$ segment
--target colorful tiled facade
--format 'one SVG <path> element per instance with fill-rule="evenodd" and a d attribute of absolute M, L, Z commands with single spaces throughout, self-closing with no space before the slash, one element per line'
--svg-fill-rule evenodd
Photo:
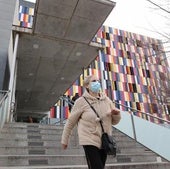
<path fill-rule="evenodd" d="M 34 13 L 35 9 L 34 10 L 35 6 L 35 3 L 32 3 L 28 1 L 22 0 L 17 0 L 17 1 L 16 5 L 17 4 L 16 8 L 17 8 L 16 10 L 17 20 L 14 21 L 14 25 L 17 26 L 25 28 L 32 28 L 33 26 Z"/>
<path fill-rule="evenodd" d="M 104 49 L 100 52 L 102 60 L 101 65 L 99 61 L 99 56 L 96 57 L 96 60 L 91 63 L 88 68 L 84 70 L 83 74 L 75 81 L 73 85 L 65 94 L 71 97 L 77 92 L 81 95 L 83 92 L 82 84 L 83 80 L 83 76 L 95 74 L 101 78 L 101 72 L 103 73 L 104 81 L 104 90 L 111 99 L 124 106 L 116 105 L 119 108 L 124 111 L 129 111 L 128 107 L 135 109 L 134 112 L 137 115 L 143 118 L 147 118 L 147 117 L 138 112 L 144 112 L 149 113 L 155 116 L 163 118 L 169 120 L 169 113 L 168 107 L 166 103 L 166 96 L 167 80 L 169 75 L 167 67 L 168 67 L 168 63 L 165 55 L 163 46 L 161 41 L 159 40 L 128 32 L 121 30 L 111 28 L 103 25 L 96 35 L 93 41 L 103 45 Z M 67 108 L 64 115 L 66 119 L 69 113 Z M 67 102 L 62 106 L 68 107 Z M 150 118 L 149 120 L 155 120 Z"/>

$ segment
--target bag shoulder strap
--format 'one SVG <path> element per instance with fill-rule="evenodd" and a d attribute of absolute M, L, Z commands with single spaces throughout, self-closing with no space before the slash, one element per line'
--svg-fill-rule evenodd
<path fill-rule="evenodd" d="M 102 124 L 102 121 L 99 115 L 95 109 L 89 102 L 86 97 L 83 96 L 86 101 L 94 112 L 100 120 L 100 122 L 99 120 L 102 130 L 103 134 L 104 132 L 104 128 Z"/>

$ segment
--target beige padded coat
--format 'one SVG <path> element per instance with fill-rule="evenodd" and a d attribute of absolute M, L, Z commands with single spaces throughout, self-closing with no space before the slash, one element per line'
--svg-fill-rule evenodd
<path fill-rule="evenodd" d="M 81 98 L 77 99 L 73 107 L 70 115 L 64 127 L 61 143 L 67 145 L 68 145 L 69 140 L 72 130 L 77 123 L 79 141 L 80 146 L 81 145 L 93 145 L 99 148 L 101 147 L 101 138 L 102 132 L 99 120 L 94 112 L 84 98 L 85 96 L 90 103 L 95 109 L 99 115 L 103 122 L 104 129 L 110 136 L 112 133 L 112 124 L 114 125 L 118 123 L 121 119 L 120 114 L 118 115 L 111 115 L 111 111 L 115 108 L 112 102 L 105 94 L 101 94 L 100 98 L 98 99 L 92 96 L 86 91 L 85 91 L 83 95 L 84 97 L 79 97 Z"/>

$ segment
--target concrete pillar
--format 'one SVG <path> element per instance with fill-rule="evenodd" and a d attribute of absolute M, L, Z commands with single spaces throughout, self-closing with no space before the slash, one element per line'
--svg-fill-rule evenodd
<path fill-rule="evenodd" d="M 8 51 L 10 40 L 12 27 L 14 14 L 15 8 L 15 6 L 16 0 L 1 0 L 0 3 L 0 39 L 0 90 L 6 90 L 8 89 L 9 77 L 10 72 L 8 62 Z"/>

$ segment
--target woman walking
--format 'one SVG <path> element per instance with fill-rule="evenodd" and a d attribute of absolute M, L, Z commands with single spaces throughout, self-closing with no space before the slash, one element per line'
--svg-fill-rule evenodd
<path fill-rule="evenodd" d="M 80 97 L 76 100 L 71 112 L 71 114 L 67 120 L 63 131 L 62 138 L 61 142 L 63 149 L 66 149 L 68 145 L 71 132 L 75 125 L 77 124 L 78 133 L 79 139 L 79 144 L 83 146 L 85 153 L 87 161 L 88 167 L 90 169 L 104 169 L 107 157 L 107 155 L 105 151 L 101 147 L 101 139 L 102 131 L 100 123 L 100 119 L 101 120 L 104 127 L 104 131 L 108 133 L 110 135 L 112 135 L 112 125 L 114 125 L 118 124 L 121 118 L 119 109 L 115 108 L 113 103 L 105 94 L 100 92 L 101 91 L 101 87 L 100 83 L 98 79 L 95 75 L 91 75 L 86 77 L 83 84 L 86 90 L 85 91 L 82 97 Z M 90 106 L 85 99 L 87 99 L 89 103 L 93 106 L 98 114 L 99 114 L 100 118 L 98 118 Z"/>

